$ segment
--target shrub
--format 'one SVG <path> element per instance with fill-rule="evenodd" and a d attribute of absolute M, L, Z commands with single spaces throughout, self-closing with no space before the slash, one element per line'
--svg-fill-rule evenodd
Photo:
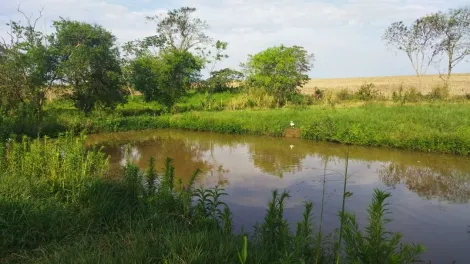
<path fill-rule="evenodd" d="M 315 87 L 315 91 L 314 94 L 316 99 L 322 99 L 324 94 L 324 91 L 319 89 L 320 88 Z"/>
<path fill-rule="evenodd" d="M 446 85 L 440 85 L 433 87 L 433 88 L 429 95 L 428 95 L 430 99 L 439 100 L 444 100 L 448 98 L 449 94 L 449 87 Z"/>
<path fill-rule="evenodd" d="M 338 91 L 336 95 L 338 99 L 343 101 L 348 100 L 350 100 L 354 98 L 354 95 L 349 89 L 345 88 L 344 88 L 339 91 Z"/>
<path fill-rule="evenodd" d="M 422 100 L 423 96 L 421 92 L 414 87 L 412 87 L 407 91 L 406 91 L 404 96 L 405 96 L 406 101 L 411 102 L 417 102 L 421 100 Z"/>
<path fill-rule="evenodd" d="M 373 83 L 368 83 L 370 84 L 365 84 L 360 87 L 360 88 L 356 93 L 358 98 L 361 100 L 365 101 L 369 101 L 377 98 L 378 94 L 379 94 L 378 91 Z"/>

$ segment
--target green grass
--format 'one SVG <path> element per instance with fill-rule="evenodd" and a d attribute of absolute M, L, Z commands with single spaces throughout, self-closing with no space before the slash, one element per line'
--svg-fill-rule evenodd
<path fill-rule="evenodd" d="M 230 102 L 247 100 L 245 95 L 231 92 L 218 93 L 211 95 L 191 92 L 171 109 L 172 114 L 165 114 L 165 109 L 157 103 L 145 103 L 141 96 L 131 97 L 128 103 L 112 111 L 95 111 L 88 117 L 76 111 L 70 102 L 59 100 L 47 106 L 45 121 L 40 125 L 36 125 L 27 117 L 20 116 L 15 118 L 5 116 L 0 118 L 0 138 L 8 137 L 12 133 L 33 136 L 42 135 L 57 136 L 60 132 L 69 131 L 79 132 L 84 130 L 89 133 L 110 132 L 162 128 L 174 128 L 201 131 L 212 131 L 224 133 L 282 136 L 292 120 L 300 130 L 301 138 L 366 146 L 390 147 L 428 152 L 449 153 L 463 155 L 470 155 L 470 103 L 464 101 L 456 102 L 437 101 L 411 104 L 369 102 L 365 104 L 338 107 L 327 105 L 296 106 L 291 105 L 278 109 L 260 109 L 228 110 Z"/>
<path fill-rule="evenodd" d="M 306 202 L 303 218 L 292 232 L 284 217 L 284 205 L 289 196 L 287 192 L 274 191 L 264 219 L 249 238 L 244 234 L 235 234 L 232 230 L 231 210 L 223 203 L 224 190 L 217 187 L 210 189 L 195 188 L 194 184 L 199 172 L 194 172 L 189 183 L 183 186 L 175 177 L 171 159 L 167 158 L 164 170 L 156 172 L 151 158 L 149 169 L 143 172 L 129 162 L 119 171 L 112 174 L 107 170 L 107 158 L 98 150 L 85 148 L 84 136 L 76 137 L 68 134 L 55 140 L 44 139 L 13 141 L 1 144 L 0 153 L 0 261 L 10 263 L 242 263 L 332 263 L 332 259 L 338 259 L 340 263 L 411 263 L 418 259 L 423 246 L 401 245 L 399 233 L 388 232 L 386 228 L 386 201 L 388 193 L 376 190 L 369 209 L 369 223 L 364 230 L 358 229 L 354 214 L 340 211 L 342 240 L 336 240 L 337 234 L 323 235 L 315 230 L 312 212 L 313 202 Z M 345 193 L 345 199 L 351 195 Z"/>
<path fill-rule="evenodd" d="M 296 127 L 300 128 L 301 138 L 367 146 L 389 147 L 429 152 L 450 153 L 464 155 L 470 155 L 470 104 L 450 104 L 441 103 L 437 104 L 397 106 L 389 106 L 374 104 L 359 107 L 337 108 L 313 107 L 305 109 L 277 109 L 206 112 L 202 111 L 152 117 L 147 116 L 118 117 L 86 120 L 89 125 L 88 130 L 93 132 L 135 130 L 153 128 L 174 128 L 201 131 L 212 131 L 224 133 L 282 136 L 290 121 L 294 121 Z"/>

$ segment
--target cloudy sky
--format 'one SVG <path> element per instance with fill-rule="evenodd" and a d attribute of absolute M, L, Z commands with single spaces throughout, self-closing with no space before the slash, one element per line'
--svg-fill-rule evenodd
<path fill-rule="evenodd" d="M 0 36 L 7 30 L 3 25 L 10 20 L 19 18 L 16 9 L 19 3 L 22 10 L 30 13 L 45 6 L 44 15 L 48 22 L 61 17 L 101 24 L 115 34 L 121 43 L 153 34 L 155 25 L 145 23 L 145 16 L 184 6 L 197 7 L 197 16 L 206 20 L 211 27 L 209 34 L 214 38 L 229 42 L 228 52 L 230 56 L 220 67 L 238 67 L 239 63 L 246 60 L 247 54 L 252 54 L 274 45 L 300 45 L 316 55 L 315 67 L 309 74 L 313 78 L 401 75 L 414 74 L 405 54 L 396 54 L 385 47 L 380 37 L 389 24 L 398 20 L 409 22 L 418 17 L 433 12 L 463 6 L 469 0 L 305 0 L 87 0 L 0 0 Z M 454 70 L 458 72 L 470 72 L 470 62 L 463 62 Z M 434 68 L 429 73 L 437 72 Z"/>

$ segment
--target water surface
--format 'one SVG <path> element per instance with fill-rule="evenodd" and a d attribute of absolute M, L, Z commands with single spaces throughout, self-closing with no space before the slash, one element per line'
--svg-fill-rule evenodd
<path fill-rule="evenodd" d="M 325 192 L 323 227 L 331 231 L 338 223 L 337 213 L 340 209 L 343 189 L 345 159 L 349 148 L 344 145 L 307 141 L 299 139 L 223 134 L 174 130 L 149 131 L 99 134 L 88 136 L 88 143 L 102 145 L 110 157 L 110 165 L 115 168 L 125 163 L 125 145 L 129 143 L 131 160 L 143 169 L 147 167 L 149 157 L 156 157 L 158 168 L 162 168 L 166 157 L 173 157 L 176 176 L 186 182 L 198 167 L 204 173 L 197 182 L 207 187 L 222 185 L 229 195 L 224 199 L 233 211 L 235 229 L 250 231 L 255 223 L 262 220 L 273 189 L 288 190 L 292 196 L 286 205 L 285 216 L 291 224 L 301 219 L 304 200 L 315 201 L 314 212 L 318 225 L 322 198 Z M 389 191 L 393 194 L 389 200 L 393 221 L 388 226 L 391 230 L 401 232 L 404 236 L 404 241 L 424 244 L 427 250 L 422 259 L 438 263 L 470 263 L 470 205 L 470 157 L 411 152 L 392 149 L 350 146 L 347 191 L 354 193 L 346 202 L 347 211 L 355 212 L 360 223 L 364 224 L 367 220 L 366 208 L 371 200 L 374 187 Z"/>

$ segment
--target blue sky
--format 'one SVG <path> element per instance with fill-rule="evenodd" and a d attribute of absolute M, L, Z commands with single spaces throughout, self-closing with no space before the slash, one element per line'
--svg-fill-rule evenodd
<path fill-rule="evenodd" d="M 208 33 L 211 37 L 229 42 L 229 58 L 218 66 L 238 68 L 239 63 L 245 61 L 248 54 L 253 54 L 268 47 L 281 44 L 303 46 L 309 51 L 315 53 L 316 60 L 314 68 L 309 75 L 315 78 L 403 75 L 413 74 L 413 70 L 405 55 L 388 50 L 380 38 L 388 24 L 401 19 L 408 23 L 420 16 L 434 12 L 462 6 L 469 2 L 462 0 L 334 0 L 330 1 L 310 0 L 167 0 L 23 0 L 0 0 L 1 5 L 0 16 L 0 35 L 4 36 L 5 29 L 4 25 L 9 19 L 19 19 L 16 9 L 18 3 L 28 13 L 33 12 L 43 6 L 46 24 L 60 16 L 83 21 L 99 23 L 114 33 L 121 42 L 144 37 L 154 33 L 154 26 L 145 22 L 145 16 L 184 6 L 196 7 L 198 16 L 207 21 L 211 28 Z M 463 61 L 454 71 L 458 72 L 470 72 L 470 62 Z M 437 65 L 430 68 L 428 73 L 437 73 Z"/>

